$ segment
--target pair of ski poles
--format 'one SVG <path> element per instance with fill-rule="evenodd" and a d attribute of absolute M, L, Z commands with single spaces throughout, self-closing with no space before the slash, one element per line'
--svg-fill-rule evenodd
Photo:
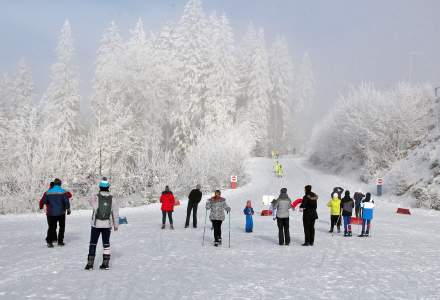
<path fill-rule="evenodd" d="M 228 212 L 229 217 L 228 218 L 228 237 L 229 235 L 228 244 L 228 248 L 230 248 L 231 242 L 231 229 L 230 231 L 231 225 L 230 225 L 231 223 L 230 212 Z M 208 209 L 206 209 L 205 212 L 205 217 L 204 226 L 202 242 L 202 246 L 204 246 L 205 236 L 207 220 L 207 215 Z"/>

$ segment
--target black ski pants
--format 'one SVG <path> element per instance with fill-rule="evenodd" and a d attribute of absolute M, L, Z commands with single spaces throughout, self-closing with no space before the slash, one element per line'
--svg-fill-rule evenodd
<path fill-rule="evenodd" d="M 162 224 L 165 225 L 166 221 L 166 216 L 168 215 L 169 222 L 172 226 L 173 223 L 173 221 L 172 214 L 174 212 L 170 211 L 166 212 L 167 211 L 162 211 Z"/>
<path fill-rule="evenodd" d="M 59 241 L 57 242 L 63 242 L 64 238 L 65 228 L 65 217 L 66 219 L 65 213 L 64 215 L 58 216 L 47 216 L 47 220 L 48 226 L 46 241 L 47 243 L 51 243 L 57 240 Z M 57 235 L 57 226 L 59 223 L 59 227 L 58 236 Z"/>
<path fill-rule="evenodd" d="M 100 234 L 102 237 L 102 241 L 103 247 L 104 249 L 103 254 L 110 255 L 110 242 L 111 228 L 99 228 L 91 227 L 91 234 L 89 248 L 89 256 L 95 256 L 96 252 L 96 249 Z"/>
<path fill-rule="evenodd" d="M 222 239 L 221 234 L 221 226 L 223 221 L 221 220 L 211 220 L 214 230 L 214 238 L 216 242 L 220 241 Z"/>
<path fill-rule="evenodd" d="M 341 224 L 341 219 L 342 217 L 338 215 L 331 215 L 331 226 L 330 231 L 333 232 L 334 228 L 335 224 L 336 225 L 338 230 L 340 230 Z"/>
<path fill-rule="evenodd" d="M 290 242 L 289 222 L 289 218 L 277 218 L 277 222 L 279 233 L 278 232 L 279 238 L 279 244 L 282 245 L 286 244 L 287 246 Z"/>
<path fill-rule="evenodd" d="M 186 219 L 185 226 L 189 226 L 191 212 L 192 210 L 193 216 L 193 227 L 197 227 L 197 216 L 198 202 L 189 200 L 188 202 Z"/>
<path fill-rule="evenodd" d="M 305 239 L 305 244 L 309 244 L 312 245 L 314 244 L 315 230 L 315 223 L 316 219 L 313 217 L 303 217 L 303 223 Z"/>

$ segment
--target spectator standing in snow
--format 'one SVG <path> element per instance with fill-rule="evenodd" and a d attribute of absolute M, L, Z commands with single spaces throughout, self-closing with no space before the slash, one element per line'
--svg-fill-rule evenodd
<path fill-rule="evenodd" d="M 202 198 L 202 192 L 200 191 L 201 187 L 200 184 L 197 184 L 195 189 L 191 190 L 191 191 L 188 197 L 187 215 L 186 216 L 185 228 L 188 228 L 190 220 L 191 212 L 192 210 L 193 216 L 193 227 L 197 229 L 197 211 L 198 205 Z"/>
<path fill-rule="evenodd" d="M 344 196 L 341 201 L 342 216 L 344 221 L 344 236 L 352 236 L 351 223 L 351 219 L 352 213 L 354 206 L 354 202 L 352 198 L 350 197 L 350 193 L 347 189 Z"/>
<path fill-rule="evenodd" d="M 365 199 L 363 200 L 361 205 L 362 223 L 362 230 L 361 235 L 358 236 L 360 237 L 364 237 L 364 236 L 368 237 L 370 232 L 371 221 L 373 218 L 373 211 L 375 206 L 374 202 L 371 198 L 371 194 L 370 193 L 366 193 Z"/>
<path fill-rule="evenodd" d="M 214 231 L 214 245 L 216 246 L 220 245 L 222 241 L 221 230 L 221 225 L 225 218 L 225 210 L 228 214 L 231 209 L 226 203 L 225 198 L 221 197 L 221 193 L 220 190 L 216 190 L 215 195 L 208 200 L 206 204 L 206 209 L 211 211 L 209 217 L 212 223 Z"/>
<path fill-rule="evenodd" d="M 355 210 L 356 218 L 360 218 L 361 216 L 360 211 L 361 213 L 361 207 L 362 199 L 366 196 L 359 191 L 357 193 L 356 191 L 353 197 L 355 205 Z"/>
<path fill-rule="evenodd" d="M 276 214 L 278 230 L 279 245 L 290 245 L 289 219 L 289 210 L 291 207 L 291 201 L 287 193 L 287 188 L 282 188 L 279 196 L 274 206 L 276 210 Z"/>
<path fill-rule="evenodd" d="M 246 217 L 246 221 L 245 230 L 247 232 L 252 232 L 253 230 L 253 219 L 254 211 L 250 200 L 248 200 L 246 204 L 246 206 L 243 211 Z"/>
<path fill-rule="evenodd" d="M 48 226 L 46 241 L 49 248 L 53 248 L 53 241 L 57 240 L 59 246 L 64 246 L 65 221 L 66 217 L 66 211 L 69 216 L 70 212 L 70 203 L 65 190 L 60 187 L 62 183 L 60 179 L 56 178 L 53 182 L 53 186 L 44 194 L 40 203 L 40 209 L 46 205 L 46 211 Z M 57 225 L 59 225 L 59 230 L 57 236 Z"/>
<path fill-rule="evenodd" d="M 166 217 L 168 215 L 169 222 L 170 224 L 170 229 L 174 230 L 173 224 L 173 220 L 172 216 L 174 208 L 175 203 L 175 199 L 173 194 L 170 190 L 169 186 L 166 186 L 164 191 L 163 191 L 161 196 L 160 199 L 162 215 L 162 229 L 165 229 Z"/>
<path fill-rule="evenodd" d="M 315 227 L 314 229 L 316 219 L 318 219 L 318 215 L 316 210 L 317 208 L 317 204 L 318 196 L 312 192 L 312 186 L 308 184 L 305 188 L 305 195 L 303 196 L 300 208 L 303 212 L 303 225 L 304 229 L 305 241 L 301 246 L 313 246 L 314 242 L 315 232 Z"/>
<path fill-rule="evenodd" d="M 100 269 L 108 270 L 111 253 L 110 242 L 111 229 L 118 230 L 119 222 L 119 209 L 117 201 L 113 197 L 109 190 L 110 185 L 105 176 L 99 184 L 99 193 L 94 196 L 90 201 L 90 205 L 92 206 L 93 210 L 91 221 L 91 231 L 89 249 L 87 264 L 85 268 L 87 270 L 93 269 L 94 262 L 96 253 L 96 249 L 100 234 L 102 236 L 103 252 L 103 261 Z"/>
<path fill-rule="evenodd" d="M 334 226 L 337 225 L 337 231 L 339 234 L 340 230 L 341 222 L 340 218 L 341 212 L 341 201 L 337 193 L 333 193 L 332 198 L 327 204 L 327 205 L 330 209 L 330 216 L 331 226 L 329 232 L 332 233 L 334 229 Z"/>

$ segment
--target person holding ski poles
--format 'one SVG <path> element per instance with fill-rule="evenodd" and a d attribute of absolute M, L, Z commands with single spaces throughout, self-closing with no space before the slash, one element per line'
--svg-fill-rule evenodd
<path fill-rule="evenodd" d="M 197 228 L 197 211 L 198 205 L 201 200 L 202 196 L 202 192 L 200 190 L 202 185 L 198 184 L 197 184 L 195 189 L 191 190 L 190 194 L 188 196 L 188 202 L 186 219 L 185 224 L 185 228 L 188 228 L 190 220 L 191 212 L 192 210 L 193 216 L 193 228 Z"/>
<path fill-rule="evenodd" d="M 276 209 L 276 216 L 278 229 L 279 245 L 284 245 L 288 246 L 290 243 L 289 220 L 289 209 L 291 209 L 291 201 L 287 193 L 287 189 L 283 187 L 280 191 L 280 194 L 273 208 Z"/>
<path fill-rule="evenodd" d="M 341 201 L 342 216 L 344 221 L 344 237 L 351 236 L 352 236 L 351 223 L 351 218 L 354 206 L 354 202 L 352 198 L 350 197 L 350 193 L 347 189 L 344 196 Z"/>
<path fill-rule="evenodd" d="M 371 194 L 367 192 L 365 198 L 362 202 L 361 206 L 362 224 L 362 230 L 361 235 L 358 236 L 361 237 L 368 237 L 370 233 L 371 223 L 372 218 L 373 220 L 373 211 L 375 206 L 374 202 L 371 198 Z"/>
<path fill-rule="evenodd" d="M 222 244 L 221 225 L 225 218 L 225 211 L 230 214 L 231 208 L 227 204 L 225 198 L 221 197 L 221 191 L 216 189 L 215 195 L 208 200 L 206 204 L 206 209 L 210 211 L 209 219 L 211 220 L 213 226 L 214 232 L 214 246 L 218 246 Z"/>
<path fill-rule="evenodd" d="M 93 268 L 98 240 L 100 235 L 102 236 L 103 252 L 103 260 L 100 269 L 107 270 L 109 269 L 109 263 L 111 254 L 110 241 L 111 229 L 118 230 L 119 222 L 119 207 L 117 202 L 109 191 L 110 185 L 106 177 L 103 177 L 101 182 L 99 184 L 99 193 L 97 194 L 91 199 L 90 204 L 92 206 L 93 210 L 91 221 L 91 229 L 89 251 L 85 270 L 92 270 Z"/>
<path fill-rule="evenodd" d="M 330 209 L 330 216 L 331 226 L 329 232 L 333 234 L 334 226 L 337 225 L 337 232 L 340 233 L 341 219 L 340 221 L 341 209 L 341 201 L 337 193 L 333 193 L 332 198 L 327 204 L 327 205 Z"/>
<path fill-rule="evenodd" d="M 312 186 L 308 184 L 305 188 L 305 194 L 302 199 L 300 209 L 303 213 L 303 225 L 304 229 L 305 241 L 301 246 L 313 246 L 314 242 L 315 232 L 315 227 L 314 229 L 316 219 L 318 219 L 318 215 L 316 210 L 317 208 L 317 204 L 318 196 L 312 192 Z"/>

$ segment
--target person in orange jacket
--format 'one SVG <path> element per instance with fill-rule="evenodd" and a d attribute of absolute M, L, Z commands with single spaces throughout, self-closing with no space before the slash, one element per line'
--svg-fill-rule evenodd
<path fill-rule="evenodd" d="M 168 217 L 170 225 L 170 229 L 174 229 L 173 224 L 172 214 L 174 209 L 175 201 L 174 195 L 173 194 L 170 190 L 169 186 L 165 186 L 165 191 L 163 191 L 161 196 L 160 199 L 162 215 L 162 229 L 165 229 L 166 217 L 168 214 Z"/>

